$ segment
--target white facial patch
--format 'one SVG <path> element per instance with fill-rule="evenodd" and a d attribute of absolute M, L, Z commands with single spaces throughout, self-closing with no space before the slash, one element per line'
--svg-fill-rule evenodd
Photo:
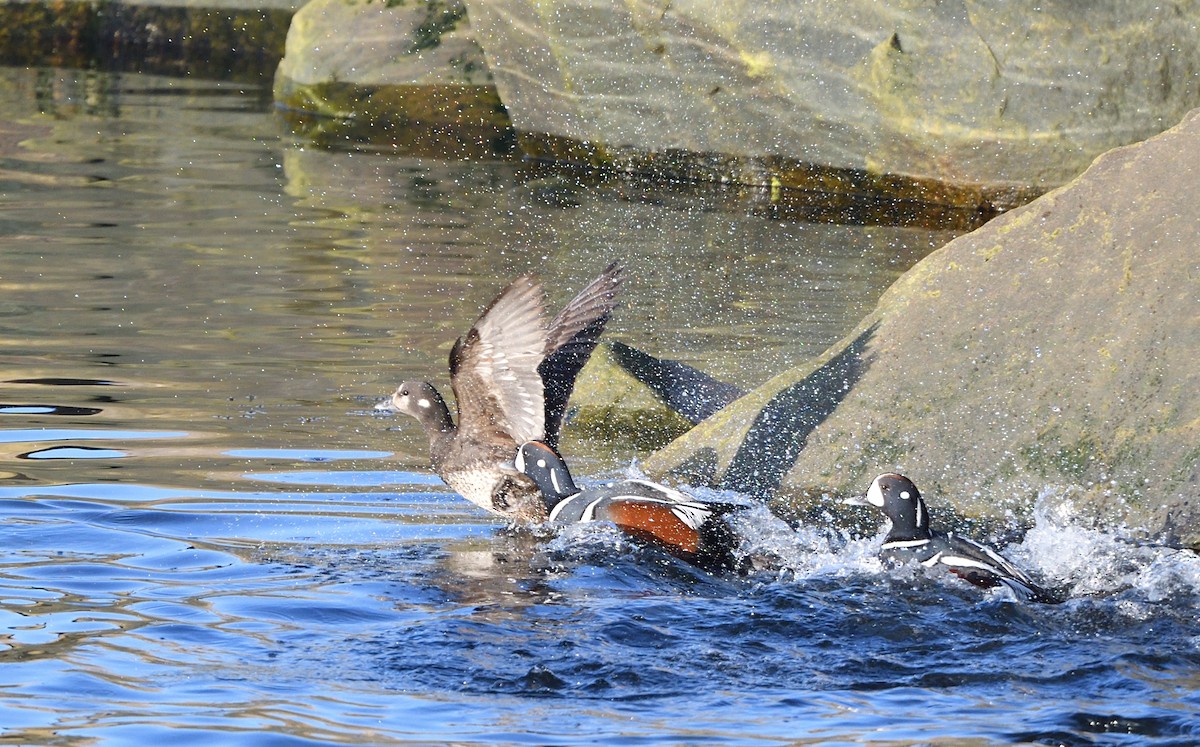
<path fill-rule="evenodd" d="M 907 491 L 903 491 L 899 494 L 901 498 L 907 500 L 911 498 L 911 494 Z"/>
<path fill-rule="evenodd" d="M 885 502 L 878 479 L 873 482 L 866 495 L 866 499 L 870 504 L 880 508 L 884 506 Z"/>
<path fill-rule="evenodd" d="M 417 401 L 417 403 L 420 408 L 427 409 L 431 406 L 431 400 L 424 398 L 422 398 Z"/>

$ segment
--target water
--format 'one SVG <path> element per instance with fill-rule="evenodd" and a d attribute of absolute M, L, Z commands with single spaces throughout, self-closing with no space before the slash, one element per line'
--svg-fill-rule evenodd
<path fill-rule="evenodd" d="M 759 509 L 740 520 L 748 552 L 770 560 L 770 569 L 742 578 L 713 578 L 593 526 L 549 540 L 508 531 L 430 478 L 416 424 L 378 417 L 371 408 L 400 378 L 443 379 L 447 346 L 509 276 L 537 267 L 561 303 L 614 255 L 628 258 L 634 279 L 611 330 L 623 340 L 750 386 L 842 337 L 897 275 L 952 234 L 937 230 L 771 221 L 725 194 L 609 181 L 583 183 L 516 163 L 447 163 L 306 149 L 283 132 L 266 91 L 204 81 L 9 69 L 0 71 L 0 676 L 0 743 L 5 744 L 571 744 L 1200 744 L 1200 563 L 1194 554 L 1137 545 L 1078 524 L 1068 510 L 1039 513 L 1033 530 L 1006 552 L 1074 595 L 1064 606 L 1036 606 L 906 570 L 884 571 L 873 557 L 880 538 L 848 536 L 832 526 L 790 528 Z M 592 474 L 623 470 L 637 454 L 620 444 L 568 440 L 564 447 Z"/>

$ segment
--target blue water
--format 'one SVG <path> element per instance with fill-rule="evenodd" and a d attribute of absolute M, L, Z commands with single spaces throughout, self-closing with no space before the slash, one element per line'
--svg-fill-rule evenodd
<path fill-rule="evenodd" d="M 93 737 L 115 745 L 164 738 L 212 743 L 278 743 L 655 744 L 933 743 L 1194 744 L 1200 737 L 1200 559 L 1189 553 L 1128 545 L 1114 535 L 1080 527 L 1065 516 L 1040 516 L 1034 529 L 1010 551 L 1050 579 L 1071 584 L 1076 596 L 1063 606 L 1027 605 L 1000 591 L 983 592 L 949 578 L 881 569 L 874 556 L 879 537 L 851 538 L 825 527 L 791 529 L 759 508 L 739 521 L 748 552 L 771 557 L 773 568 L 742 577 L 712 577 L 597 526 L 546 539 L 509 531 L 421 474 L 380 470 L 264 472 L 249 469 L 239 490 L 219 490 L 97 482 L 0 488 L 0 632 L 0 699 L 6 740 L 67 744 Z M 300 459 L 367 465 L 380 458 L 312 450 Z"/>
<path fill-rule="evenodd" d="M 562 184 L 512 163 L 456 164 L 310 150 L 284 133 L 261 92 L 203 81 L 0 70 L 0 712 L 0 745 L 138 744 L 791 745 L 1200 744 L 1200 561 L 1195 554 L 1126 542 L 1119 532 L 1083 526 L 1068 509 L 1040 510 L 1005 552 L 1047 581 L 1072 590 L 1066 605 L 1031 605 L 909 569 L 885 570 L 874 557 L 881 537 L 849 533 L 835 504 L 828 525 L 791 527 L 757 507 L 738 520 L 743 548 L 762 568 L 744 577 L 712 577 L 595 525 L 557 536 L 512 531 L 441 486 L 426 468 L 425 442 L 413 422 L 377 416 L 371 406 L 408 375 L 443 380 L 447 345 L 508 276 L 538 267 L 561 301 L 612 255 L 627 256 L 635 279 L 612 330 L 625 341 L 706 367 L 746 387 L 842 337 L 898 274 L 949 235 L 947 231 L 774 222 L 691 195 L 611 184 L 579 186 L 572 201 L 546 202 L 539 184 Z M 641 455 L 623 443 L 568 437 L 563 445 L 587 477 L 621 472 Z"/>

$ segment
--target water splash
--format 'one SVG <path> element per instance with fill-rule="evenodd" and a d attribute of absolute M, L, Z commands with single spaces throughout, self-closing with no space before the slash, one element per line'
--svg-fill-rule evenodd
<path fill-rule="evenodd" d="M 1180 600 L 1200 600 L 1200 557 L 1195 553 L 1134 540 L 1127 531 L 1095 528 L 1055 490 L 1043 490 L 1033 513 L 1034 525 L 1021 540 L 997 549 L 1050 586 L 1065 589 L 1072 600 L 1110 600 L 1126 615 L 1141 619 L 1153 614 L 1156 606 L 1168 603 L 1178 609 Z M 886 528 L 872 536 L 856 537 L 830 523 L 823 525 L 792 525 L 775 515 L 766 505 L 729 491 L 686 487 L 685 492 L 701 501 L 744 503 L 747 507 L 726 517 L 740 539 L 736 557 L 747 560 L 751 581 L 802 584 L 831 579 L 841 579 L 869 585 L 876 581 L 894 589 L 938 587 L 976 595 L 980 599 L 994 598 L 1017 601 L 1003 589 L 980 593 L 948 574 L 927 574 L 919 567 L 886 568 L 877 556 Z M 560 568 L 590 563 L 630 565 L 667 563 L 610 525 L 600 523 L 569 527 L 553 535 L 545 548 L 554 565 Z M 645 479 L 635 461 L 621 473 L 624 479 Z"/>
<path fill-rule="evenodd" d="M 1185 597 L 1200 598 L 1200 556 L 1193 552 L 1135 540 L 1123 529 L 1103 530 L 1090 527 L 1071 501 L 1058 499 L 1054 491 L 1047 490 L 1042 493 L 1034 509 L 1034 526 L 1012 550 L 1013 557 L 1047 576 L 1071 586 L 1073 597 L 1109 597 L 1121 595 L 1153 604 Z"/>

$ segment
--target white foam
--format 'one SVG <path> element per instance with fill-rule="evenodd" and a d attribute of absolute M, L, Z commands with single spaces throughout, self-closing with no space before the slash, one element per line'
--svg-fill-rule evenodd
<path fill-rule="evenodd" d="M 1047 487 L 1042 490 L 1034 510 L 1034 524 L 1022 541 L 999 548 L 1001 553 L 1050 587 L 1064 587 L 1071 598 L 1112 597 L 1129 591 L 1131 598 L 1117 600 L 1125 615 L 1138 616 L 1148 613 L 1144 606 L 1191 595 L 1200 599 L 1200 554 L 1134 541 L 1128 531 L 1095 529 L 1064 496 L 1064 490 Z M 875 575 L 885 571 L 879 553 L 887 527 L 876 535 L 857 539 L 835 529 L 836 519 L 795 528 L 776 516 L 764 504 L 741 494 L 705 488 L 682 487 L 683 492 L 699 500 L 743 504 L 749 507 L 726 517 L 741 539 L 738 558 L 750 558 L 755 568 L 786 579 Z M 550 550 L 568 553 L 586 548 L 596 552 L 620 553 L 630 551 L 630 543 L 618 530 L 600 531 L 594 526 L 569 528 L 558 535 Z M 624 469 L 623 479 L 646 479 L 636 462 Z M 902 567 L 889 572 L 907 576 L 917 569 Z"/>
<path fill-rule="evenodd" d="M 1071 586 L 1071 596 L 1110 596 L 1126 590 L 1135 590 L 1146 602 L 1160 602 L 1181 594 L 1200 595 L 1200 557 L 1192 552 L 1136 541 L 1124 529 L 1104 530 L 1092 528 L 1080 515 L 1072 502 L 1058 497 L 1057 491 L 1044 490 L 1034 510 L 1035 524 L 1022 541 L 1005 550 L 1005 554 L 1021 565 L 1035 570 L 1048 580 Z"/>
<path fill-rule="evenodd" d="M 577 522 L 558 527 L 545 548 L 551 552 L 571 553 L 586 549 L 591 551 L 619 553 L 628 549 L 625 535 L 613 525 L 607 522 Z"/>
<path fill-rule="evenodd" d="M 821 576 L 840 576 L 865 573 L 877 573 L 882 569 L 878 554 L 882 536 L 854 540 L 831 528 L 832 524 L 821 526 L 802 526 L 794 528 L 771 512 L 766 506 L 758 505 L 728 517 L 729 522 L 742 539 L 738 554 L 751 558 L 757 568 L 794 579 Z"/>

